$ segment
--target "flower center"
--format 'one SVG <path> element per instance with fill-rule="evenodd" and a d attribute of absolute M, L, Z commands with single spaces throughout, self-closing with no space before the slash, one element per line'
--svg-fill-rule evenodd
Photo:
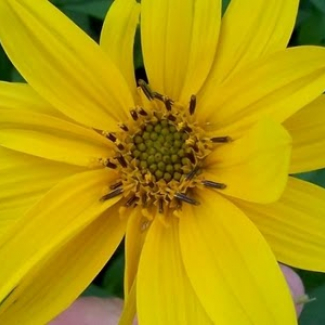
<path fill-rule="evenodd" d="M 143 174 L 150 173 L 153 175 L 153 180 L 158 181 L 162 179 L 167 183 L 168 183 L 172 180 L 180 181 L 183 174 L 192 170 L 195 167 L 188 156 L 192 154 L 192 149 L 186 142 L 190 135 L 183 131 L 178 131 L 174 123 L 165 119 L 156 121 L 156 123 L 150 123 L 144 126 L 142 130 L 134 136 L 132 140 L 134 145 L 131 150 L 131 155 L 135 158 L 137 165 Z"/>
<path fill-rule="evenodd" d="M 216 143 L 224 143 L 230 141 L 230 137 L 208 137 L 206 133 L 196 122 L 194 116 L 196 105 L 195 95 L 191 97 L 188 107 L 176 103 L 167 97 L 152 91 L 144 82 L 140 81 L 139 85 L 149 101 L 150 108 L 136 107 L 130 111 L 131 120 L 121 126 L 121 132 L 113 133 L 105 133 L 106 137 L 116 145 L 116 154 L 103 162 L 106 167 L 117 170 L 119 179 L 116 183 L 110 185 L 108 193 L 100 199 L 106 200 L 119 195 L 123 195 L 125 200 L 124 207 L 142 206 L 143 209 L 155 207 L 160 213 L 180 209 L 183 203 L 195 205 L 199 204 L 194 195 L 193 188 L 205 186 L 220 189 L 225 188 L 225 184 L 205 180 L 203 176 L 204 160 L 214 147 Z"/>

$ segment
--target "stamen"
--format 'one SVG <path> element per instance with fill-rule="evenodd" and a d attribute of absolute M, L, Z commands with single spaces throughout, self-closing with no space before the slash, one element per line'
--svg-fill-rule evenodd
<path fill-rule="evenodd" d="M 152 93 L 152 94 L 154 98 L 155 98 L 163 102 L 165 101 L 165 96 L 159 93 L 155 92 Z"/>
<path fill-rule="evenodd" d="M 189 197 L 182 193 L 177 193 L 173 196 L 176 198 L 184 202 L 192 205 L 196 205 L 196 206 L 200 204 L 199 202 L 194 199 Z"/>
<path fill-rule="evenodd" d="M 120 187 L 111 192 L 103 196 L 100 200 L 101 201 L 105 201 L 115 197 L 123 193 L 123 188 Z"/>
<path fill-rule="evenodd" d="M 195 111 L 196 105 L 196 96 L 194 95 L 192 95 L 190 101 L 189 107 L 189 111 L 190 115 L 193 115 Z"/>
<path fill-rule="evenodd" d="M 196 153 L 199 152 L 199 148 L 196 142 L 192 145 L 192 147 Z"/>
<path fill-rule="evenodd" d="M 199 170 L 200 169 L 196 166 L 191 172 L 186 175 L 185 179 L 188 180 L 192 180 L 198 172 Z"/>
<path fill-rule="evenodd" d="M 124 131 L 128 132 L 129 130 L 127 126 L 123 124 L 122 123 L 119 127 Z"/>
<path fill-rule="evenodd" d="M 115 143 L 117 139 L 115 135 L 113 133 L 109 133 L 106 135 L 107 139 L 108 139 L 114 143 Z"/>
<path fill-rule="evenodd" d="M 138 119 L 138 115 L 136 111 L 134 110 L 130 110 L 130 113 L 134 121 L 137 121 Z"/>
<path fill-rule="evenodd" d="M 108 160 L 106 161 L 105 162 L 105 166 L 112 169 L 116 169 L 117 167 L 117 165 Z"/>
<path fill-rule="evenodd" d="M 120 154 L 119 155 L 115 157 L 123 168 L 126 168 L 128 166 L 127 162 L 124 157 Z"/>
<path fill-rule="evenodd" d="M 139 199 L 139 198 L 134 195 L 133 196 L 129 198 L 125 205 L 125 207 L 129 207 L 133 206 L 133 204 L 137 202 Z"/>
<path fill-rule="evenodd" d="M 118 188 L 122 186 L 123 185 L 122 181 L 118 181 L 117 183 L 111 185 L 110 188 L 111 189 L 113 190 Z"/>
<path fill-rule="evenodd" d="M 164 202 L 163 198 L 159 198 L 158 203 L 158 211 L 161 215 L 164 211 L 164 205 L 163 207 Z"/>
<path fill-rule="evenodd" d="M 172 102 L 173 104 L 172 100 L 167 97 L 164 98 L 164 103 L 166 107 L 167 111 L 171 111 L 172 107 Z"/>
<path fill-rule="evenodd" d="M 143 192 L 141 199 L 142 197 L 142 203 L 144 207 L 146 207 L 147 199 L 147 195 L 144 193 Z"/>
<path fill-rule="evenodd" d="M 122 143 L 118 143 L 120 144 L 117 144 L 117 148 L 122 151 L 123 150 L 125 149 L 124 145 Z"/>
<path fill-rule="evenodd" d="M 193 131 L 189 126 L 185 126 L 181 129 L 188 133 L 191 133 Z"/>
<path fill-rule="evenodd" d="M 213 143 L 226 143 L 231 141 L 232 139 L 228 136 L 225 136 L 221 137 L 214 137 L 210 139 Z"/>
<path fill-rule="evenodd" d="M 226 184 L 222 183 L 215 182 L 206 180 L 205 180 L 201 182 L 204 186 L 213 188 L 218 189 L 225 189 L 227 187 Z"/>
<path fill-rule="evenodd" d="M 176 117 L 170 114 L 170 116 L 169 114 L 167 118 L 169 118 L 167 119 L 173 122 L 176 121 Z"/>
<path fill-rule="evenodd" d="M 140 79 L 139 81 L 138 79 L 138 84 L 147 98 L 150 100 L 153 100 L 154 99 L 154 95 L 152 94 L 154 94 L 147 83 L 144 80 Z"/>
<path fill-rule="evenodd" d="M 139 114 L 143 116 L 147 116 L 149 114 L 141 107 L 139 110 Z"/>

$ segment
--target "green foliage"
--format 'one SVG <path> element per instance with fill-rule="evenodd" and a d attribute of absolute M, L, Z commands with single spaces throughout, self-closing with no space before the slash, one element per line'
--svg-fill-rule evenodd
<path fill-rule="evenodd" d="M 111 262 L 105 272 L 103 277 L 102 286 L 107 293 L 112 296 L 123 297 L 123 281 L 124 271 L 123 273 L 124 267 L 124 256 L 123 252 L 120 252 Z"/>
<path fill-rule="evenodd" d="M 295 42 L 298 45 L 325 45 L 325 0 L 301 0 L 299 13 L 297 21 L 296 29 Z"/>
<path fill-rule="evenodd" d="M 80 13 L 84 15 L 90 16 L 98 19 L 103 20 L 109 8 L 113 1 L 114 0 L 90 0 L 92 1 L 86 0 L 54 0 L 53 3 L 64 11 L 66 10 L 71 11 L 76 13 Z"/>
<path fill-rule="evenodd" d="M 315 300 L 313 300 L 305 305 L 303 311 L 299 320 L 299 325 L 324 325 L 325 323 L 325 314 L 324 310 L 325 302 L 325 285 L 322 285 L 313 290 L 309 292 L 309 297 Z"/>
<path fill-rule="evenodd" d="M 0 44 L 0 79 L 3 80 L 7 81 L 11 81 L 11 76 L 12 66 L 8 58 L 4 52 Z"/>

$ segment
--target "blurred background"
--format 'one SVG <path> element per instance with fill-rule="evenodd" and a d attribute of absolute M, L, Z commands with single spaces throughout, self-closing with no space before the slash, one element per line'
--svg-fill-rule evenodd
<path fill-rule="evenodd" d="M 290 46 L 305 45 L 316 45 L 325 46 L 325 0 L 300 0 L 299 14 L 298 15 L 294 32 L 290 41 Z M 98 41 L 104 18 L 108 9 L 114 0 L 52 0 L 50 1 L 63 12 L 96 41 Z M 325 274 L 296 270 L 303 280 L 306 290 L 310 297 L 316 299 L 306 305 L 300 319 L 299 325 L 325 325 Z M 84 295 L 93 295 L 103 297 L 112 296 L 123 297 L 123 277 L 124 259 L 123 242 L 114 256 L 84 293 Z M 5 55 L 0 44 L 0 80 L 22 82 L 24 81 Z M 134 58 L 136 73 L 138 77 L 144 78 L 143 62 L 141 53 L 140 36 L 137 34 L 134 47 Z M 316 184 L 325 188 L 325 169 L 297 175 L 296 176 L 305 180 Z M 230 0 L 223 0 L 223 11 L 225 10 Z M 254 0 L 251 5 L 254 6 Z"/>

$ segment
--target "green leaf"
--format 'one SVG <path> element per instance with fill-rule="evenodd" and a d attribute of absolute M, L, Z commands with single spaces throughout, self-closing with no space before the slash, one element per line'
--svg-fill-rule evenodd
<path fill-rule="evenodd" d="M 138 26 L 136 33 L 134 43 L 134 69 L 142 68 L 144 66 L 143 59 L 141 44 L 141 40 L 140 29 Z"/>
<path fill-rule="evenodd" d="M 317 9 L 325 14 L 325 1 L 323 0 L 310 0 L 310 1 Z"/>
<path fill-rule="evenodd" d="M 12 65 L 10 61 L 0 45 L 0 80 L 9 81 L 11 81 L 11 77 Z"/>
<path fill-rule="evenodd" d="M 296 269 L 295 271 L 298 273 L 301 278 L 307 292 L 309 292 L 320 286 L 325 285 L 325 274 L 320 272 L 314 272 L 303 270 Z"/>
<path fill-rule="evenodd" d="M 110 261 L 109 265 L 104 275 L 102 286 L 108 294 L 112 296 L 123 297 L 123 286 L 124 264 L 124 256 L 123 254 L 119 254 L 114 259 Z"/>
<path fill-rule="evenodd" d="M 231 0 L 222 0 L 222 14 L 224 14 Z"/>
<path fill-rule="evenodd" d="M 325 188 L 325 169 L 319 169 L 319 170 L 303 173 L 297 174 L 293 176 L 300 178 L 298 179 L 301 179 L 310 182 Z"/>
<path fill-rule="evenodd" d="M 69 1 L 65 1 L 63 5 L 65 9 L 66 9 L 77 12 L 92 16 L 101 20 L 105 20 L 104 19 L 108 10 L 110 6 L 113 2 L 113 0 L 94 0 L 90 1 L 84 0 L 71 0 Z"/>
<path fill-rule="evenodd" d="M 89 17 L 88 15 L 84 13 L 76 12 L 64 6 L 65 7 L 60 8 L 65 15 L 69 17 L 72 21 L 87 33 L 88 35 L 93 36 L 93 33 L 90 24 Z"/>
<path fill-rule="evenodd" d="M 320 45 L 325 44 L 325 36 L 324 32 L 325 28 L 325 15 L 319 12 L 315 11 L 309 18 L 305 19 L 298 30 L 298 40 L 299 44 L 314 45 Z"/>
<path fill-rule="evenodd" d="M 316 298 L 316 300 L 310 302 L 305 305 L 302 313 L 299 320 L 299 325 L 324 325 L 325 323 L 325 315 L 324 311 L 325 301 L 325 285 L 322 286 L 317 288 L 313 290 L 308 294 L 311 299 Z"/>
<path fill-rule="evenodd" d="M 298 13 L 297 19 L 296 22 L 296 28 L 306 21 L 307 19 L 311 17 L 312 13 L 311 14 L 310 10 L 300 9 Z"/>

